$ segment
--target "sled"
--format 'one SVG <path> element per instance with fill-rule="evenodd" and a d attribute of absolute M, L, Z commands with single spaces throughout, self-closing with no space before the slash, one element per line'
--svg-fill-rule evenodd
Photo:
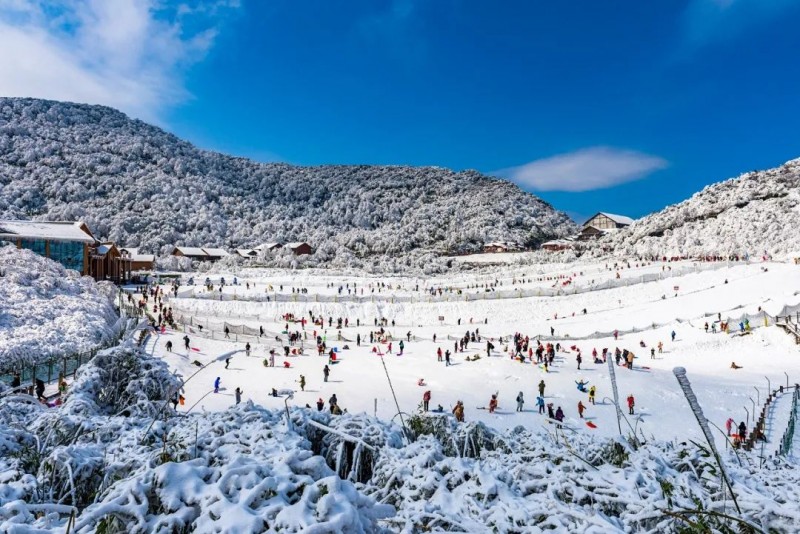
<path fill-rule="evenodd" d="M 650 370 L 652 369 L 648 366 L 640 366 L 640 369 L 646 370 Z"/>
<path fill-rule="evenodd" d="M 586 424 L 589 428 L 596 429 L 597 427 L 597 425 L 590 421 L 587 421 Z"/>
<path fill-rule="evenodd" d="M 193 347 L 190 349 L 196 352 L 200 352 L 200 349 L 198 348 Z"/>

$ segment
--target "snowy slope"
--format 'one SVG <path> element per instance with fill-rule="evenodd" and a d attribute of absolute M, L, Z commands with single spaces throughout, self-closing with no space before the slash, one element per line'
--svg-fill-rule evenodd
<path fill-rule="evenodd" d="M 81 277 L 77 272 L 65 269 L 59 264 L 27 250 L 19 250 L 8 246 L 0 248 L 0 343 L 0 365 L 4 368 L 10 365 L 36 362 L 48 359 L 53 354 L 67 354 L 90 350 L 113 336 L 113 327 L 118 320 L 111 302 L 117 291 L 109 284 L 104 283 L 98 284 L 89 277 Z"/>
<path fill-rule="evenodd" d="M 395 254 L 421 250 L 452 253 L 479 249 L 484 242 L 505 240 L 530 246 L 575 231 L 574 223 L 543 201 L 508 182 L 471 171 L 456 172 L 434 167 L 370 166 L 336 166 L 302 167 L 283 164 L 264 164 L 199 149 L 163 131 L 109 108 L 38 100 L 4 98 L 0 100 L 0 218 L 38 218 L 50 220 L 85 220 L 97 235 L 152 253 L 164 253 L 169 245 L 251 247 L 267 242 L 309 241 L 317 251 L 319 260 L 329 262 L 338 254 L 342 265 L 372 255 Z"/>
<path fill-rule="evenodd" d="M 738 177 L 708 186 L 685 201 L 638 220 L 632 225 L 600 241 L 594 253 L 601 254 L 600 248 L 609 246 L 619 255 L 658 256 L 752 255 L 761 256 L 766 251 L 777 258 L 800 254 L 800 158 L 788 162 L 780 167 L 763 171 L 746 173 Z"/>

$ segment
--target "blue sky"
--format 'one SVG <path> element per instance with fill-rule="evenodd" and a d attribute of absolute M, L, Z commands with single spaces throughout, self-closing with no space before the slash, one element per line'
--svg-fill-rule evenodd
<path fill-rule="evenodd" d="M 200 146 L 266 161 L 277 160 L 306 165 L 350 163 L 432 165 L 481 171 L 511 179 L 579 219 L 602 210 L 638 217 L 684 199 L 706 185 L 747 171 L 775 166 L 800 155 L 800 137 L 794 132 L 800 115 L 800 2 L 781 0 L 697 0 L 658 2 L 577 2 L 416 0 L 288 1 L 225 0 L 172 4 L 146 0 L 17 0 L 0 3 L 0 48 L 25 50 L 31 57 L 0 59 L 0 95 L 33 96 L 107 104 L 160 125 Z M 23 60 L 53 67 L 34 75 L 22 67 Z M 59 73 L 58 83 L 47 83 L 53 69 Z"/>

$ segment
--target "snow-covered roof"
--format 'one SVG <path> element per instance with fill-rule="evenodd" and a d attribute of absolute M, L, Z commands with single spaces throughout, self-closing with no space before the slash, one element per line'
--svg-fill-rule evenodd
<path fill-rule="evenodd" d="M 308 245 L 308 243 L 304 242 L 290 242 L 292 243 L 287 243 L 285 246 L 288 248 L 293 249 L 297 248 L 300 246 L 304 245 Z"/>
<path fill-rule="evenodd" d="M 613 214 L 605 212 L 601 212 L 598 214 L 604 215 L 618 224 L 627 225 L 633 224 L 634 220 L 632 218 L 625 216 Z"/>
<path fill-rule="evenodd" d="M 249 258 L 257 254 L 257 251 L 254 249 L 236 249 L 236 253 L 240 256 L 247 258 Z"/>
<path fill-rule="evenodd" d="M 102 243 L 96 247 L 96 253 L 101 255 L 105 255 L 106 254 L 114 247 L 114 243 Z"/>
<path fill-rule="evenodd" d="M 137 254 L 135 255 L 131 255 L 130 258 L 132 262 L 155 262 L 155 255 L 149 254 Z"/>
<path fill-rule="evenodd" d="M 206 248 L 202 248 L 206 255 L 211 256 L 220 257 L 229 256 L 230 254 L 225 250 L 221 248 Z"/>
<path fill-rule="evenodd" d="M 128 247 L 118 247 L 121 253 L 126 253 L 133 257 L 134 256 L 138 255 L 138 248 Z"/>
<path fill-rule="evenodd" d="M 176 246 L 175 249 L 181 253 L 186 256 L 196 256 L 200 257 L 208 255 L 202 248 L 196 247 L 190 247 Z"/>
<path fill-rule="evenodd" d="M 97 240 L 81 227 L 85 224 L 81 222 L 52 222 L 30 221 L 0 221 L 0 239 L 44 239 L 54 241 L 74 241 L 88 243 L 93 243 Z"/>
<path fill-rule="evenodd" d="M 253 250 L 271 250 L 282 246 L 282 244 L 278 242 L 272 242 L 270 243 L 265 243 L 254 248 L 256 249 Z"/>

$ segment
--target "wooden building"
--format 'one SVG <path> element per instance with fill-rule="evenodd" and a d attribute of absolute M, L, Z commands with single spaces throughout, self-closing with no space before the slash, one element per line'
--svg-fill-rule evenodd
<path fill-rule="evenodd" d="M 557 239 L 545 242 L 541 246 L 542 249 L 549 252 L 556 252 L 575 248 L 575 237 L 563 239 Z"/>
<path fill-rule="evenodd" d="M 612 214 L 604 212 L 599 212 L 584 223 L 581 231 L 578 236 L 578 239 L 584 241 L 598 238 L 608 233 L 613 232 L 630 225 L 634 222 L 631 218 L 624 216 Z"/>
<path fill-rule="evenodd" d="M 502 253 L 522 250 L 522 247 L 516 243 L 510 242 L 492 242 L 484 244 L 483 251 L 486 253 Z"/>
<path fill-rule="evenodd" d="M 120 283 L 130 279 L 131 263 L 130 259 L 123 255 L 114 243 L 108 242 L 99 244 L 91 250 L 91 255 L 90 259 L 92 276 L 98 281 L 105 280 Z"/>
<path fill-rule="evenodd" d="M 130 261 L 130 272 L 151 271 L 155 270 L 155 255 L 149 254 L 143 254 L 139 252 L 138 248 L 130 247 L 120 247 L 119 249 L 122 256 Z"/>
<path fill-rule="evenodd" d="M 195 261 L 216 261 L 225 257 L 229 256 L 229 253 L 223 249 L 219 248 L 202 247 L 191 247 L 175 246 L 173 249 L 171 254 L 175 256 L 187 257 Z"/>
<path fill-rule="evenodd" d="M 303 242 L 291 242 L 293 243 L 288 243 L 284 246 L 291 250 L 294 255 L 308 255 L 313 253 L 313 250 L 309 243 Z"/>

